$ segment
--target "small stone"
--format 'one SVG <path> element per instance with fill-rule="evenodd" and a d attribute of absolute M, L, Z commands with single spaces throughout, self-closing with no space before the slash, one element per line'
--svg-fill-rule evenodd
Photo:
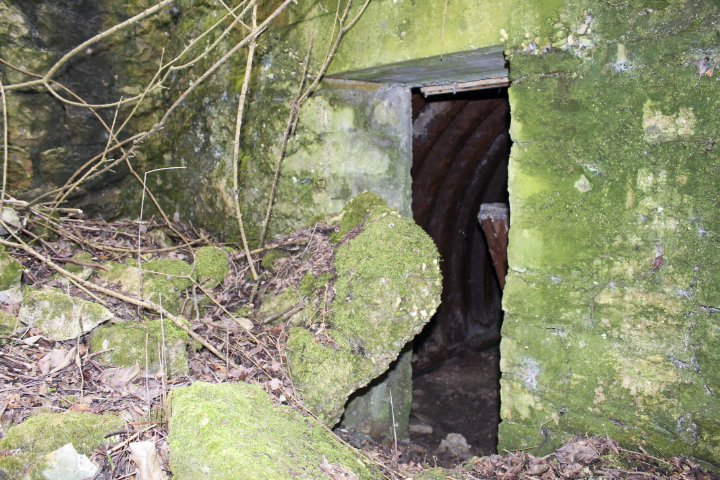
<path fill-rule="evenodd" d="M 410 423 L 409 428 L 410 433 L 423 434 L 433 434 L 433 427 L 429 425 L 422 423 Z"/>
<path fill-rule="evenodd" d="M 589 181 L 585 176 L 583 173 L 578 181 L 576 181 L 574 185 L 576 189 L 583 193 L 585 193 L 591 190 L 592 186 Z"/>
<path fill-rule="evenodd" d="M 104 322 L 112 318 L 113 314 L 104 307 L 98 304 L 78 298 L 69 296 L 56 289 L 32 290 L 25 297 L 18 315 L 19 320 L 27 325 L 31 325 L 41 329 L 45 337 L 54 340 L 69 340 L 88 332 Z"/>
<path fill-rule="evenodd" d="M 22 223 L 20 219 L 15 210 L 11 208 L 5 207 L 2 211 L 1 217 L 3 222 L 14 231 L 16 231 L 22 227 Z M 0 224 L 0 235 L 3 236 L 7 235 L 10 233 Z"/>

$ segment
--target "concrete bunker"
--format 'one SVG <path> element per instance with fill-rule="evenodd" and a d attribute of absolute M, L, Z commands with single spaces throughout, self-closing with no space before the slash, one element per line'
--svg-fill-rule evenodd
<path fill-rule="evenodd" d="M 507 265 L 508 189 L 508 164 L 511 142 L 509 133 L 510 111 L 507 93 L 508 71 L 501 47 L 492 47 L 331 75 L 341 79 L 404 86 L 412 92 L 412 210 L 415 221 L 433 238 L 443 259 L 443 286 L 442 303 L 432 320 L 414 341 L 413 360 L 414 393 L 410 432 L 412 442 L 434 448 L 448 433 L 460 433 L 467 439 L 475 454 L 488 454 L 496 450 L 499 415 L 499 346 L 502 317 L 501 297 Z M 478 219 L 482 205 L 505 213 L 499 228 L 506 228 L 504 237 L 488 246 L 488 235 L 495 237 L 489 224 L 487 234 Z"/>

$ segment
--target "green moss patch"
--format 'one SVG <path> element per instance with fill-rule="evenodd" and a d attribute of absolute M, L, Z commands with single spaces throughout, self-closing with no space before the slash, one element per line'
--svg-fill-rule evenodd
<path fill-rule="evenodd" d="M 268 395 L 260 386 L 241 383 L 231 384 L 212 384 L 197 382 L 191 386 L 172 390 L 172 414 L 169 426 L 170 464 L 174 478 L 179 480 L 245 478 L 275 480 L 316 479 L 325 476 L 320 466 L 324 463 L 342 465 L 363 480 L 381 478 L 362 458 L 349 447 L 345 446 L 313 419 L 287 409 L 278 409 L 273 406 Z"/>
<path fill-rule="evenodd" d="M 160 371 L 159 346 L 164 346 L 166 350 L 165 356 L 167 363 L 165 370 L 169 377 L 188 373 L 188 362 L 187 347 L 189 343 L 189 335 L 166 319 L 163 326 L 161 319 L 157 319 L 140 323 L 132 322 L 117 323 L 100 327 L 91 333 L 89 341 L 90 352 L 106 351 L 96 357 L 102 363 L 118 367 L 128 367 L 137 365 L 144 369 L 147 364 L 150 374 Z"/>
<path fill-rule="evenodd" d="M 195 273 L 199 283 L 208 288 L 213 288 L 223 282 L 225 277 L 230 271 L 230 263 L 227 252 L 221 248 L 213 247 L 203 247 L 197 250 L 195 260 Z"/>

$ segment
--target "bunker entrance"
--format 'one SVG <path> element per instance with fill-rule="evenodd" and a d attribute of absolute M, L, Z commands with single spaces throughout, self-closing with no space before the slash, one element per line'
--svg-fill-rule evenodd
<path fill-rule="evenodd" d="M 336 74 L 332 78 L 409 88 L 412 95 L 412 207 L 414 219 L 435 241 L 441 254 L 444 279 L 442 303 L 433 319 L 413 342 L 413 402 L 410 423 L 410 445 L 403 447 L 403 460 L 436 461 L 441 465 L 449 466 L 472 455 L 488 455 L 496 450 L 499 418 L 499 346 L 502 317 L 501 298 L 507 264 L 507 230 L 509 223 L 507 177 L 511 142 L 509 132 L 510 113 L 507 91 L 509 70 L 500 45 L 406 61 Z"/>
<path fill-rule="evenodd" d="M 510 113 L 506 87 L 426 96 L 418 89 L 413 89 L 412 103 L 413 121 L 412 207 L 415 220 L 435 241 L 442 257 L 443 285 L 442 303 L 433 319 L 414 341 L 413 370 L 413 407 L 410 426 L 411 443 L 433 455 L 448 434 L 455 433 L 464 436 L 474 455 L 486 455 L 496 451 L 499 416 L 499 345 L 502 316 L 501 300 L 506 266 L 508 211 L 508 161 L 511 143 L 509 132 Z M 447 453 L 454 454 L 452 443 Z M 479 221 L 481 208 L 483 221 Z"/>

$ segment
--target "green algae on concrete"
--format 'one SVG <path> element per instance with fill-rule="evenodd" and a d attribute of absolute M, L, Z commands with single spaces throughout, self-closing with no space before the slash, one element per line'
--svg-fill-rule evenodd
<path fill-rule="evenodd" d="M 371 2 L 362 17 L 343 39 L 335 59 L 330 66 L 329 74 L 453 52 L 472 50 L 483 47 L 505 44 L 512 46 L 531 41 L 544 47 L 561 28 L 554 26 L 560 19 L 560 13 L 573 14 L 565 20 L 569 24 L 565 29 L 582 24 L 581 16 L 583 12 L 581 2 L 558 0 L 545 1 L 535 0 L 482 1 L 460 0 L 447 4 L 442 0 L 430 0 L 423 2 L 412 0 L 383 0 Z M 320 3 L 312 2 L 309 9 L 298 8 L 291 10 L 288 21 L 297 23 L 293 27 L 307 36 L 315 29 L 329 37 L 334 19 L 334 13 L 325 11 Z M 315 41 L 319 44 L 327 42 L 326 38 L 321 37 Z M 317 48 L 316 56 L 321 56 L 325 49 Z"/>
<path fill-rule="evenodd" d="M 385 205 L 377 205 L 364 216 L 363 232 L 336 249 L 335 256 L 336 281 L 334 285 L 336 292 L 332 306 L 333 314 L 328 320 L 329 327 L 325 333 L 329 338 L 330 344 L 318 340 L 307 329 L 291 328 L 287 346 L 289 368 L 309 408 L 327 425 L 334 425 L 339 419 L 348 396 L 385 371 L 409 340 L 413 338 L 430 318 L 439 304 L 441 281 L 437 250 L 431 239 L 411 219 L 404 217 Z"/>
<path fill-rule="evenodd" d="M 191 386 L 176 389 L 171 393 L 172 415 L 169 425 L 170 466 L 175 479 L 182 480 L 193 480 L 197 478 L 218 479 L 239 479 L 250 478 L 259 480 L 314 479 L 324 477 L 322 465 L 341 465 L 362 480 L 379 479 L 380 475 L 352 448 L 342 444 L 320 424 L 310 417 L 304 417 L 287 407 L 274 407 L 262 386 L 242 383 L 212 384 L 197 382 Z"/>
<path fill-rule="evenodd" d="M 187 347 L 189 343 L 189 336 L 171 322 L 166 320 L 157 319 L 143 322 L 125 322 L 102 326 L 91 333 L 89 340 L 89 348 L 91 352 L 103 352 L 96 357 L 101 363 L 118 367 L 128 367 L 137 365 L 144 369 L 147 365 L 149 373 L 153 374 L 161 370 L 160 359 L 160 348 L 164 347 L 166 364 L 162 369 L 170 377 L 188 373 L 188 360 Z"/>
<path fill-rule="evenodd" d="M 514 82 L 510 90 L 513 145 L 510 161 L 510 198 L 513 214 L 508 255 L 510 268 L 503 300 L 505 315 L 502 336 L 500 449 L 510 450 L 541 445 L 536 454 L 548 453 L 577 433 L 609 434 L 628 448 L 642 447 L 662 455 L 687 455 L 718 466 L 719 418 L 717 344 L 717 205 L 719 150 L 707 142 L 720 136 L 715 118 L 720 114 L 720 86 L 711 72 L 701 71 L 706 62 L 715 64 L 717 2 L 658 2 L 645 11 L 638 2 L 614 5 L 604 2 L 584 2 L 591 17 L 592 57 L 573 51 L 513 55 L 510 63 Z"/>
<path fill-rule="evenodd" d="M 113 314 L 101 305 L 82 299 L 70 296 L 57 289 L 46 288 L 42 290 L 31 290 L 25 294 L 18 316 L 19 320 L 29 326 L 33 326 L 42 330 L 44 337 L 55 340 L 67 340 L 76 338 L 81 335 L 88 332 L 102 323 L 113 318 Z"/>
<path fill-rule="evenodd" d="M 78 452 L 90 456 L 96 446 L 114 443 L 112 437 L 106 438 L 106 434 L 124 429 L 125 423 L 120 417 L 112 415 L 98 415 L 68 411 L 63 413 L 42 413 L 29 417 L 26 421 L 7 430 L 4 437 L 0 442 L 0 450 L 20 450 L 16 455 L 0 457 L 0 478 L 15 478 L 40 479 L 44 478 L 40 473 L 45 467 L 45 455 L 68 443 L 72 443 Z"/>

